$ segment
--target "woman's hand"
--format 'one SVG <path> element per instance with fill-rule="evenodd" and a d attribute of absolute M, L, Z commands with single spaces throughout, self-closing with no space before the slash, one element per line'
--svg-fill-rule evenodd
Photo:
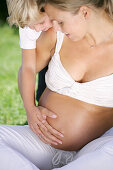
<path fill-rule="evenodd" d="M 41 106 L 36 107 L 35 105 L 29 113 L 27 113 L 27 117 L 28 123 L 33 132 L 38 135 L 41 140 L 42 141 L 47 144 L 53 144 L 55 145 L 62 144 L 62 141 L 57 138 L 56 135 L 62 137 L 63 137 L 63 134 L 62 134 L 50 126 L 46 120 L 46 118 L 47 116 L 52 118 L 56 118 L 57 117 L 54 113 L 47 109 Z"/>

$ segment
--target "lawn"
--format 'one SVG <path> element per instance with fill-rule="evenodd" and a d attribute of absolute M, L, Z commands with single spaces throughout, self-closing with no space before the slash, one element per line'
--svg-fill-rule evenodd
<path fill-rule="evenodd" d="M 19 42 L 18 29 L 16 29 L 8 28 L 10 27 L 6 24 L 0 27 L 0 124 L 24 124 L 26 121 L 26 115 L 21 98 L 18 90 L 17 79 L 18 71 L 21 61 L 21 51 L 19 46 Z"/>

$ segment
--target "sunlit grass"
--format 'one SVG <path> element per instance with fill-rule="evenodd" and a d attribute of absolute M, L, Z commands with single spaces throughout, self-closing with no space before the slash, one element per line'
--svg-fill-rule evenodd
<path fill-rule="evenodd" d="M 0 28 L 0 124 L 24 124 L 26 121 L 26 115 L 21 98 L 18 90 L 17 81 L 18 70 L 21 62 L 21 51 L 19 45 L 19 41 L 18 30 L 17 30 L 10 28 L 7 24 L 1 27 Z"/>

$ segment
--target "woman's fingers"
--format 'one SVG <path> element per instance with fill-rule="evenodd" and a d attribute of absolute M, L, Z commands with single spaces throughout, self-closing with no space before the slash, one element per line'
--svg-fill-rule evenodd
<path fill-rule="evenodd" d="M 41 141 L 42 141 L 47 144 L 52 144 L 57 145 L 57 142 L 53 141 L 50 139 L 48 139 L 50 138 L 46 136 L 43 132 L 44 132 L 42 128 L 38 128 L 40 127 L 37 125 L 36 126 L 35 124 L 34 129 Z M 48 134 L 48 136 L 49 136 L 49 135 Z"/>
<path fill-rule="evenodd" d="M 37 121 L 38 124 L 41 130 L 44 135 L 45 136 L 50 139 L 51 142 L 54 142 L 52 141 L 62 144 L 62 141 L 60 140 L 56 137 L 51 134 L 46 126 L 39 121 Z"/>
<path fill-rule="evenodd" d="M 43 117 L 42 110 L 41 111 L 39 107 L 37 107 L 36 117 L 42 122 L 42 121 L 46 119 L 46 117 L 44 115 Z"/>
<path fill-rule="evenodd" d="M 27 119 L 28 117 L 28 122 L 29 126 L 36 135 L 38 135 L 41 140 L 43 139 L 44 144 L 45 143 L 57 145 L 57 143 L 60 143 L 59 139 L 58 139 L 51 135 L 49 131 L 45 125 L 43 124 L 46 120 L 46 115 L 42 114 L 42 112 L 45 113 L 46 111 L 47 110 L 43 107 L 36 107 L 34 108 L 33 109 L 33 114 L 28 114 Z M 42 109 L 39 109 L 40 108 Z"/>
<path fill-rule="evenodd" d="M 57 135 L 61 137 L 64 137 L 62 133 L 59 132 L 53 128 L 48 124 L 46 120 L 46 116 L 53 118 L 57 118 L 57 115 L 56 114 L 52 114 L 54 113 L 49 110 L 43 107 L 40 106 L 38 107 L 41 112 L 41 113 L 43 116 L 44 117 L 45 115 L 45 120 L 42 120 L 42 122 L 47 128 L 51 133 L 52 131 L 52 134 Z"/>
<path fill-rule="evenodd" d="M 41 140 L 42 141 L 47 144 L 52 144 L 48 141 L 50 140 L 45 140 L 45 137 L 39 128 L 39 126 L 37 125 L 31 125 L 31 128 L 35 134 L 39 135 L 38 136 Z"/>
<path fill-rule="evenodd" d="M 31 124 L 31 128 L 35 134 L 39 135 L 41 131 L 40 132 L 39 126 L 35 123 L 36 124 Z"/>
<path fill-rule="evenodd" d="M 46 144 L 52 145 L 50 144 L 52 143 L 48 143 L 42 136 L 42 135 L 37 136 L 41 139 L 40 140 Z"/>
<path fill-rule="evenodd" d="M 29 125 L 31 129 L 34 133 L 38 135 L 38 134 L 33 125 L 31 124 Z"/>
<path fill-rule="evenodd" d="M 46 131 L 45 133 L 41 127 L 42 132 L 43 131 L 45 137 L 46 135 L 46 139 L 47 138 L 51 141 L 51 145 L 53 142 L 60 144 L 62 144 L 62 141 L 53 135 L 48 131 L 49 132 Z"/>
<path fill-rule="evenodd" d="M 54 118 L 58 117 L 49 110 L 41 106 L 38 106 L 38 108 L 40 111 L 44 119 L 43 120 L 42 122 L 40 119 L 38 114 L 37 117 L 39 120 L 37 120 L 37 123 L 40 127 L 41 130 L 42 128 L 42 132 L 44 135 L 45 136 L 51 140 L 51 142 L 55 141 L 56 142 L 62 144 L 62 141 L 57 138 L 56 136 L 64 137 L 62 133 L 59 132 L 55 129 L 50 126 L 46 120 L 46 118 L 47 116 L 53 118 Z"/>
<path fill-rule="evenodd" d="M 46 120 L 44 123 L 43 123 L 50 133 L 56 136 L 64 137 L 64 135 L 55 129 L 50 126 Z"/>
<path fill-rule="evenodd" d="M 36 123 L 32 125 L 30 125 L 30 127 L 35 134 L 37 134 L 41 141 L 43 141 L 44 143 L 51 145 L 52 143 L 53 145 L 57 145 L 57 141 L 53 140 L 50 139 L 48 136 L 50 136 L 50 134 L 47 132 L 47 130 L 46 130 L 46 133 L 45 133 L 45 129 L 42 128 L 39 128 L 39 126 Z M 40 129 L 42 129 L 40 130 Z M 45 135 L 45 134 L 47 134 Z M 54 139 L 54 138 L 53 139 Z"/>
<path fill-rule="evenodd" d="M 38 106 L 39 109 L 42 115 L 46 117 L 47 116 L 53 118 L 57 118 L 57 115 L 52 112 L 46 108 L 42 107 L 43 106 Z"/>
<path fill-rule="evenodd" d="M 40 121 L 37 119 L 37 122 L 38 126 L 42 127 L 44 131 L 46 131 L 47 133 L 48 130 L 44 124 Z"/>
<path fill-rule="evenodd" d="M 33 119 L 36 121 L 29 123 L 32 124 L 31 128 L 33 131 L 33 132 L 37 134 L 40 138 L 40 139 L 44 138 L 42 139 L 49 144 L 53 144 L 55 145 L 59 144 L 57 143 L 62 144 L 62 141 L 56 137 L 58 136 L 63 137 L 63 134 L 59 132 L 50 126 L 46 120 L 47 116 L 52 118 L 56 118 L 57 117 L 54 113 L 47 109 L 41 106 L 38 106 L 36 110 L 37 113 L 34 115 L 36 115 L 36 119 Z"/>
<path fill-rule="evenodd" d="M 42 139 L 43 138 L 47 143 L 48 141 L 48 144 L 52 145 L 51 144 L 55 145 L 59 145 L 57 144 L 59 143 L 54 140 L 51 140 L 51 134 L 49 133 L 45 133 L 43 136 L 39 135 Z M 41 130 L 42 131 L 43 131 L 42 127 Z"/>

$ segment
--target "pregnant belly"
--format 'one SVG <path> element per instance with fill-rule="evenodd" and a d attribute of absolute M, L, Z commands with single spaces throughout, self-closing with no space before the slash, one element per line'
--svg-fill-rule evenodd
<path fill-rule="evenodd" d="M 57 136 L 58 138 L 62 140 L 63 144 L 53 145 L 52 146 L 56 148 L 67 150 L 77 150 L 79 149 L 92 140 L 98 137 L 104 133 L 106 131 L 113 126 L 113 109 L 109 108 L 101 107 L 94 105 L 89 104 L 69 97 L 64 95 L 61 95 L 57 93 L 53 92 L 46 88 L 46 89 L 40 99 L 39 104 L 39 105 L 47 108 L 53 112 L 57 115 L 57 119 L 47 118 L 48 123 L 53 127 L 59 131 L 64 133 L 64 138 L 59 138 L 59 136 Z"/>

